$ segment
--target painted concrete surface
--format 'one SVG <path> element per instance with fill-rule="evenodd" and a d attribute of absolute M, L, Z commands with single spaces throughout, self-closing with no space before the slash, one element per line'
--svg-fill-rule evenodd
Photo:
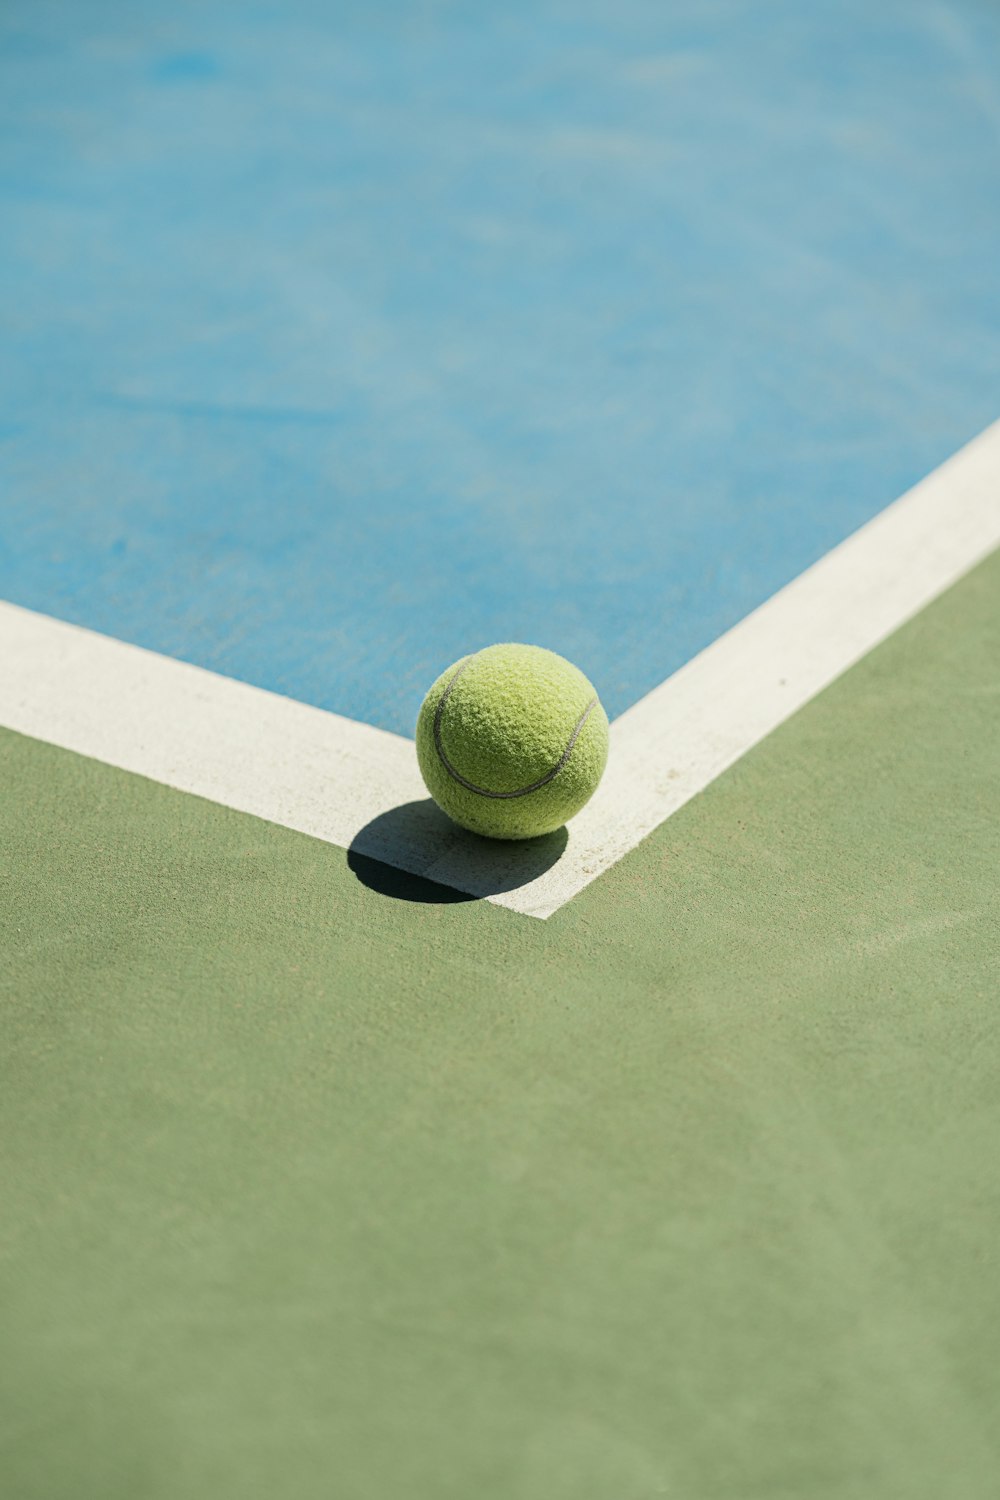
<path fill-rule="evenodd" d="M 0 1489 L 28 1500 L 217 1500 L 218 1495 L 483 1500 L 731 1500 L 732 1495 L 828 1500 L 994 1500 L 1000 1475 L 996 1162 L 998 1158 L 996 679 L 1000 559 L 991 560 L 845 676 L 545 924 L 401 875 L 322 843 L 23 737 L 0 732 L 0 1129 L 3 1187 Z"/>
<path fill-rule="evenodd" d="M 410 734 L 422 692 L 449 661 L 495 639 L 535 640 L 579 661 L 616 717 L 958 448 L 1000 413 L 1000 278 L 996 275 L 1000 20 L 978 0 L 819 3 L 411 5 L 40 3 L 10 0 L 0 19 L 0 597 L 398 733 Z"/>
<path fill-rule="evenodd" d="M 612 724 L 609 766 L 594 797 L 569 825 L 546 838 L 513 843 L 480 838 L 455 826 L 427 798 L 412 740 L 0 601 L 0 725 L 304 833 L 534 917 L 546 918 L 601 875 L 761 739 L 1000 545 L 1000 422 L 755 611 Z"/>

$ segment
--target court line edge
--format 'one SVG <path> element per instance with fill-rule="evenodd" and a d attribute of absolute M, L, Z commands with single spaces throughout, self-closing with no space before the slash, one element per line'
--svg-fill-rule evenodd
<path fill-rule="evenodd" d="M 0 722 L 8 728 L 384 862 L 537 919 L 552 915 L 785 720 L 1000 545 L 1000 426 L 998 421 L 613 722 L 608 773 L 592 802 L 569 826 L 566 848 L 548 869 L 546 846 L 493 844 L 461 833 L 428 803 L 411 740 L 0 600 Z M 526 881 L 526 864 L 539 872 Z"/>

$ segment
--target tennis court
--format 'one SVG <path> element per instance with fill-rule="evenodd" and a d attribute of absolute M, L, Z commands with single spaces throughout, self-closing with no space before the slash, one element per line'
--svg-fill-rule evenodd
<path fill-rule="evenodd" d="M 457 5 L 10 3 L 0 13 L 0 1488 L 12 1500 L 257 1496 L 515 1500 L 992 1500 L 1000 1483 L 1000 1108 L 997 1103 L 1000 820 L 1000 13 L 988 2 Z M 499 846 L 456 830 L 426 797 L 412 743 L 422 694 L 458 656 L 505 639 L 543 644 L 580 663 L 612 719 L 609 770 L 588 808 L 555 836 Z"/>

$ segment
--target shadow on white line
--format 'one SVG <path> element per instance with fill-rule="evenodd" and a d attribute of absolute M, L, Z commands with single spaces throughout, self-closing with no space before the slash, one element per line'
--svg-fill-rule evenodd
<path fill-rule="evenodd" d="M 356 834 L 347 853 L 347 863 L 360 882 L 381 894 L 403 901 L 443 904 L 481 899 L 517 889 L 537 879 L 558 861 L 566 848 L 568 836 L 565 828 L 537 839 L 518 842 L 489 840 L 461 829 L 451 823 L 429 798 L 402 804 L 375 817 Z M 461 882 L 461 889 L 447 881 L 449 873 Z"/>

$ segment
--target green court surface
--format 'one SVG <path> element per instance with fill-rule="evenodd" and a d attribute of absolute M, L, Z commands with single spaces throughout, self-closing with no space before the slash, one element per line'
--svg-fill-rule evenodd
<path fill-rule="evenodd" d="M 13 734 L 3 733 L 2 1304 L 0 1487 L 5 1500 L 205 1500 L 214 1496 L 434 1500 L 990 1500 L 1000 1492 L 1000 1026 L 997 1015 L 997 781 L 1000 558 L 994 557 L 790 721 L 546 923 L 400 879 L 392 894 L 358 878 L 343 851 Z"/>

